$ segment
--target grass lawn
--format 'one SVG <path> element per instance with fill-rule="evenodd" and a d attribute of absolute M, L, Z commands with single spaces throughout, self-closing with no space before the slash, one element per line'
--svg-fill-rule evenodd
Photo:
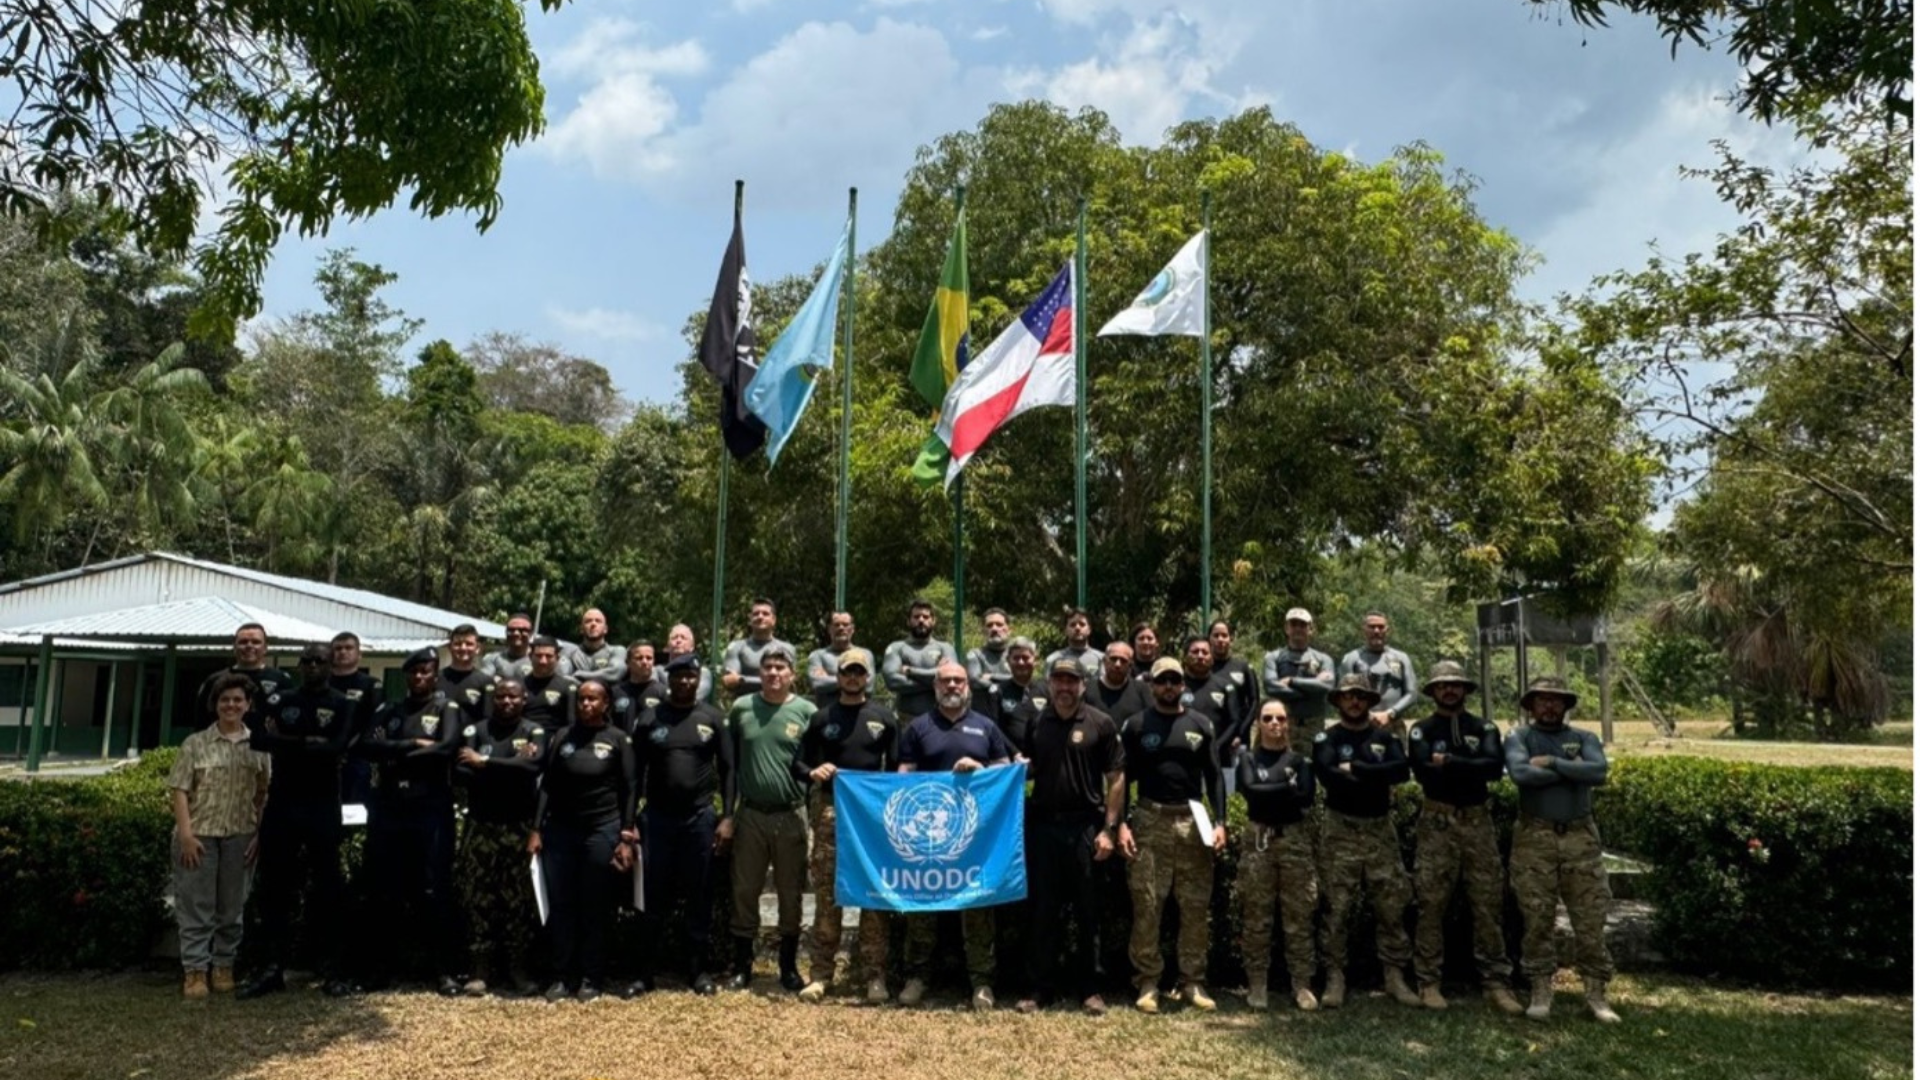
<path fill-rule="evenodd" d="M 1150 1018 L 1119 1007 L 1102 1019 L 1058 1011 L 1023 1017 L 1007 1008 L 985 1017 L 958 1010 L 957 1000 L 918 1010 L 874 1009 L 836 999 L 815 1008 L 757 993 L 702 999 L 667 991 L 636 1002 L 548 1005 L 531 1001 L 448 1001 L 424 993 L 384 994 L 339 1003 L 302 990 L 255 1003 L 184 1003 L 170 978 L 148 974 L 0 979 L 0 1076 L 40 1079 L 217 1080 L 246 1077 L 359 1078 L 469 1077 L 508 1080 L 671 1077 L 763 1080 L 857 1076 L 877 1080 L 1008 1078 L 1129 1080 L 1192 1077 L 1481 1080 L 1648 1078 L 1778 1080 L 1912 1077 L 1912 999 L 1778 994 L 1730 988 L 1672 976 L 1623 977 L 1613 983 L 1624 1024 L 1604 1029 L 1586 1017 L 1570 981 L 1564 984 L 1549 1023 L 1504 1018 L 1476 999 L 1464 999 L 1444 1015 L 1404 1008 L 1379 995 L 1363 995 L 1338 1012 L 1252 1014 L 1231 994 L 1211 1017 L 1178 1010 Z"/>
<path fill-rule="evenodd" d="M 1829 765 L 1890 766 L 1909 769 L 1914 767 L 1913 726 L 1911 722 L 1888 723 L 1870 733 L 1871 742 L 1852 744 L 1829 744 L 1806 742 L 1770 742 L 1734 737 L 1730 724 L 1713 721 L 1681 721 L 1678 726 L 1681 737 L 1672 738 L 1659 734 L 1650 723 L 1642 721 L 1618 721 L 1615 725 L 1615 741 L 1609 749 L 1614 756 L 1642 756 L 1659 755 L 1707 757 L 1730 761 L 1791 765 Z M 1597 718 L 1575 722 L 1598 732 Z"/>

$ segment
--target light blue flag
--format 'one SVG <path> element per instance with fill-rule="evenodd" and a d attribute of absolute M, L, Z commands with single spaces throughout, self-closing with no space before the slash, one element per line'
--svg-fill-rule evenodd
<path fill-rule="evenodd" d="M 1017 763 L 965 773 L 892 773 L 841 771 L 833 778 L 837 844 L 835 898 L 842 907 L 910 912 L 947 911 L 995 905 L 1024 899 L 1027 893 L 1023 822 L 1026 767 Z"/>
<path fill-rule="evenodd" d="M 768 428 L 767 456 L 773 464 L 808 406 L 815 386 L 815 371 L 831 371 L 839 301 L 847 262 L 851 220 L 814 289 L 779 338 L 768 348 L 744 394 L 747 406 Z"/>

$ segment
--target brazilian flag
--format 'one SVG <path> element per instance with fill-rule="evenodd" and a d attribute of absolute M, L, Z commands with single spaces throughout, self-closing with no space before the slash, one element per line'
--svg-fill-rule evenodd
<path fill-rule="evenodd" d="M 964 208 L 960 209 L 946 255 L 941 280 L 930 305 L 910 370 L 909 380 L 924 401 L 937 412 L 942 406 L 948 390 L 968 362 L 969 291 L 966 256 Z M 916 480 L 928 487 L 944 483 L 949 459 L 948 447 L 933 433 L 923 447 L 913 469 Z"/>

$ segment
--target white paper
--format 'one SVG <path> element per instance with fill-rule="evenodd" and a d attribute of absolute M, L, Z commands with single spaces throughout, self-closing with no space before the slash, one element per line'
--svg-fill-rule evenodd
<path fill-rule="evenodd" d="M 642 850 L 636 845 L 634 852 L 634 862 L 632 872 L 633 888 L 632 905 L 635 911 L 645 912 L 644 891 L 644 862 Z"/>
<path fill-rule="evenodd" d="M 1213 845 L 1215 827 L 1203 802 L 1197 799 L 1190 799 L 1188 804 L 1196 826 L 1196 836 L 1200 843 L 1211 851 Z"/>
<path fill-rule="evenodd" d="M 539 920 L 543 926 L 547 923 L 549 915 L 549 905 L 540 854 L 531 855 L 530 866 L 533 889 Z"/>
<path fill-rule="evenodd" d="M 362 804 L 342 804 L 341 809 L 341 818 L 343 826 L 362 826 L 368 823 L 368 811 L 366 806 Z"/>

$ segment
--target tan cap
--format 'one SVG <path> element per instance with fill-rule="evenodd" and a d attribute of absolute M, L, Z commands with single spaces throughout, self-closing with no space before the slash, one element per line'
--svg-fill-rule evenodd
<path fill-rule="evenodd" d="M 1294 607 L 1287 611 L 1284 618 L 1286 622 L 1300 622 L 1313 625 L 1314 620 L 1312 614 L 1305 607 Z"/>
<path fill-rule="evenodd" d="M 874 667 L 872 654 L 863 647 L 852 646 L 844 650 L 838 657 L 837 670 L 844 670 L 850 666 L 858 666 L 870 675 Z"/>
<path fill-rule="evenodd" d="M 1164 656 L 1155 660 L 1150 670 L 1149 679 L 1156 679 L 1160 676 L 1169 672 L 1184 676 L 1184 667 L 1181 661 L 1173 657 Z"/>

